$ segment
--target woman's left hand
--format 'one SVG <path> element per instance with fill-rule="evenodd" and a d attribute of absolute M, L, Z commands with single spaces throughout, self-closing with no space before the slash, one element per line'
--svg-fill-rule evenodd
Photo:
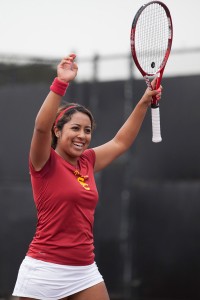
<path fill-rule="evenodd" d="M 163 89 L 161 85 L 157 90 L 149 90 L 151 89 L 147 88 L 141 100 L 144 104 L 148 106 L 151 105 L 152 101 L 152 98 L 155 97 L 159 101 L 161 98 L 162 93 L 162 89 Z M 157 78 L 154 78 L 151 84 L 152 84 L 152 87 L 155 88 Z"/>

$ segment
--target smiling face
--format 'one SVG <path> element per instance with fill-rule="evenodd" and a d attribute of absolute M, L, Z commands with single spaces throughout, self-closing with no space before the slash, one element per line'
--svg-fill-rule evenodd
<path fill-rule="evenodd" d="M 91 122 L 89 117 L 87 114 L 80 112 L 76 112 L 70 117 L 72 118 L 68 121 L 70 122 L 65 123 L 61 131 L 60 132 L 57 128 L 55 133 L 58 138 L 57 145 L 55 149 L 55 151 L 67 161 L 76 166 L 78 157 L 83 153 L 83 151 L 87 149 L 90 143 L 91 139 L 91 131 L 92 133 Z"/>

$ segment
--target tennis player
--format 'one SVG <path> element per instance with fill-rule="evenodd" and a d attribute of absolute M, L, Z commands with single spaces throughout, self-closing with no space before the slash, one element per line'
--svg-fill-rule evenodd
<path fill-rule="evenodd" d="M 81 105 L 74 103 L 61 106 L 61 101 L 69 84 L 77 75 L 78 67 L 75 61 L 76 55 L 72 54 L 62 59 L 57 68 L 57 75 L 52 84 L 49 92 L 36 117 L 30 149 L 29 166 L 34 199 L 37 211 L 38 220 L 35 234 L 24 259 L 21 264 L 13 293 L 13 296 L 17 296 L 20 300 L 27 299 L 56 300 L 60 299 L 79 300 L 109 300 L 109 296 L 102 276 L 99 271 L 95 261 L 94 248 L 93 228 L 95 208 L 98 200 L 98 194 L 95 182 L 94 173 L 100 171 L 106 167 L 114 160 L 125 152 L 133 143 L 138 133 L 153 96 L 160 98 L 162 89 L 151 92 L 148 88 L 127 120 L 116 134 L 113 139 L 104 144 L 94 148 L 89 148 L 90 143 L 95 124 L 93 117 L 90 111 Z"/>

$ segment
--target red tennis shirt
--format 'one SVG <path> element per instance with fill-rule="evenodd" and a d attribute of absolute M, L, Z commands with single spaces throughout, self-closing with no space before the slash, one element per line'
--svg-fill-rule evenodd
<path fill-rule="evenodd" d="M 67 162 L 52 149 L 50 157 L 48 161 L 40 171 L 35 171 L 31 163 L 29 165 L 34 199 L 37 210 L 38 221 L 37 223 L 36 232 L 28 250 L 27 255 L 37 259 L 58 264 L 71 265 L 76 265 L 80 266 L 92 264 L 94 261 L 94 245 L 93 232 L 94 214 L 98 199 L 98 194 L 95 182 L 93 169 L 95 161 L 95 153 L 93 149 L 89 149 L 84 152 L 79 159 L 78 163 L 79 167 L 79 171 L 75 170 L 75 167 Z"/>

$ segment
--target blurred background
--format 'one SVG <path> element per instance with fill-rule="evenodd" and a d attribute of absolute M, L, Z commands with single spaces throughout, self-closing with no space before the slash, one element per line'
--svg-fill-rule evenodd
<path fill-rule="evenodd" d="M 137 139 L 129 151 L 96 177 L 100 198 L 96 212 L 95 227 L 95 246 L 96 260 L 108 288 L 111 300 L 195 300 L 200 298 L 200 261 L 199 257 L 200 245 L 200 143 L 198 133 L 200 126 L 200 105 L 199 101 L 200 87 L 200 37 L 197 33 L 200 27 L 198 14 L 200 7 L 200 2 L 196 0 L 185 2 L 183 7 L 181 0 L 163 0 L 171 11 L 174 27 L 173 49 L 167 65 L 162 84 L 164 88 L 160 105 L 162 142 L 154 145 L 151 140 L 151 116 L 149 110 Z M 77 78 L 70 86 L 63 100 L 81 103 L 91 109 L 95 117 L 97 125 L 91 146 L 96 146 L 111 139 L 137 103 L 146 88 L 145 83 L 136 69 L 130 54 L 130 30 L 133 17 L 144 1 L 92 0 L 56 0 L 0 0 L 0 40 L 0 117 L 1 123 L 0 132 L 2 138 L 0 153 L 0 300 L 10 299 L 17 275 L 18 269 L 35 231 L 36 223 L 36 212 L 33 200 L 28 168 L 28 159 L 29 149 L 35 117 L 49 90 L 49 86 L 56 75 L 56 67 L 62 57 L 71 52 L 76 52 L 79 71 Z"/>

